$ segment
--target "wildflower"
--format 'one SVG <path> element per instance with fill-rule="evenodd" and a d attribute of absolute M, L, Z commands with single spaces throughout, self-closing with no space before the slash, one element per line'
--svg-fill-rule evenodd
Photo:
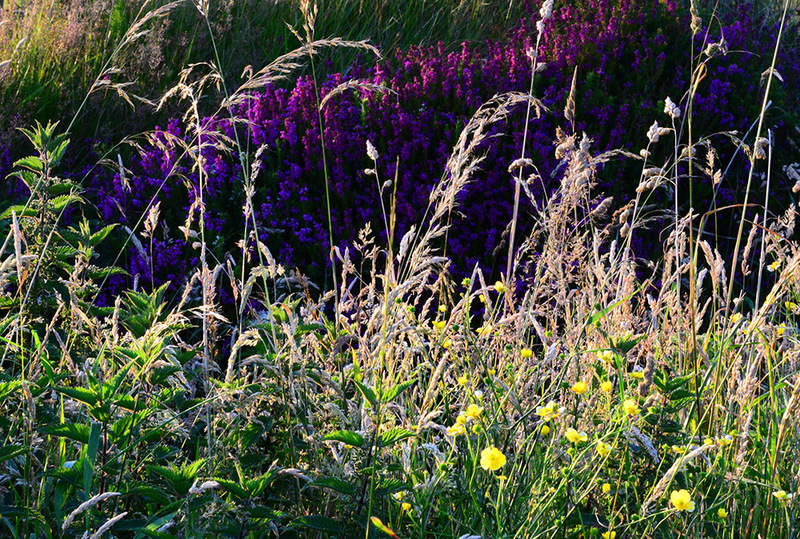
<path fill-rule="evenodd" d="M 597 445 L 597 451 L 600 456 L 604 457 L 608 455 L 611 451 L 613 447 L 609 444 L 604 442 L 599 442 Z"/>
<path fill-rule="evenodd" d="M 490 369 L 489 368 L 488 373 L 490 376 L 494 376 L 496 373 L 496 369 Z"/>
<path fill-rule="evenodd" d="M 542 20 L 547 20 L 552 16 L 554 5 L 554 0 L 545 0 L 545 1 L 540 9 L 539 13 Z"/>
<path fill-rule="evenodd" d="M 452 426 L 448 428 L 447 429 L 448 434 L 455 437 L 456 436 L 465 434 L 465 429 L 463 425 L 464 424 L 457 423 Z"/>
<path fill-rule="evenodd" d="M 504 475 L 499 475 L 498 478 L 501 482 L 504 482 L 508 480 L 508 477 Z"/>
<path fill-rule="evenodd" d="M 640 380 L 644 378 L 644 374 L 643 371 L 633 371 L 629 373 L 628 372 L 629 377 L 634 379 L 638 379 Z"/>
<path fill-rule="evenodd" d="M 728 512 L 724 509 L 726 508 L 719 508 L 717 511 L 717 515 L 720 519 L 724 519 L 727 518 L 728 514 Z"/>
<path fill-rule="evenodd" d="M 785 304 L 786 309 L 791 312 L 796 314 L 798 310 L 798 305 L 794 302 L 790 301 L 786 301 Z"/>
<path fill-rule="evenodd" d="M 476 390 L 474 393 L 475 398 L 479 400 L 479 401 L 483 399 L 484 394 L 483 391 L 479 390 Z"/>
<path fill-rule="evenodd" d="M 616 531 L 609 531 L 602 533 L 601 537 L 603 538 L 601 539 L 615 539 L 616 535 Z"/>
<path fill-rule="evenodd" d="M 609 381 L 605 381 L 600 384 L 600 386 L 601 390 L 606 393 L 610 393 L 612 391 L 613 387 L 613 383 Z"/>
<path fill-rule="evenodd" d="M 464 374 L 457 378 L 458 385 L 465 386 L 468 382 L 468 378 L 467 374 Z"/>
<path fill-rule="evenodd" d="M 442 347 L 446 349 L 449 349 L 452 345 L 452 340 L 448 338 L 449 339 L 445 339 L 442 343 Z"/>
<path fill-rule="evenodd" d="M 499 281 L 495 282 L 494 287 L 497 292 L 501 294 L 507 291 L 507 288 L 502 281 Z"/>
<path fill-rule="evenodd" d="M 479 295 L 479 300 L 480 302 L 485 304 L 486 302 L 486 297 L 482 294 Z"/>
<path fill-rule="evenodd" d="M 407 502 L 403 502 L 401 506 L 402 510 L 407 512 L 408 511 L 412 508 L 411 504 Z"/>
<path fill-rule="evenodd" d="M 794 496 L 794 494 L 791 494 L 787 493 L 783 490 L 779 490 L 775 492 L 773 492 L 773 496 L 774 496 L 780 501 L 785 503 L 786 502 L 790 501 Z"/>
<path fill-rule="evenodd" d="M 532 350 L 531 350 L 527 348 L 523 348 L 520 352 L 520 356 L 524 359 L 530 358 L 533 354 Z"/>
<path fill-rule="evenodd" d="M 784 335 L 787 328 L 785 324 L 782 324 L 778 326 L 777 331 L 777 335 L 778 337 L 782 337 Z"/>
<path fill-rule="evenodd" d="M 489 324 L 483 326 L 477 330 L 478 335 L 482 337 L 487 336 L 491 333 L 493 327 Z"/>
<path fill-rule="evenodd" d="M 463 415 L 463 413 L 461 413 L 457 416 L 456 421 L 456 423 L 463 426 L 466 422 L 467 420 L 466 416 Z"/>
<path fill-rule="evenodd" d="M 440 305 L 438 308 L 439 312 L 441 313 L 445 313 L 447 309 L 446 305 Z"/>
<path fill-rule="evenodd" d="M 610 483 L 606 482 L 607 483 L 603 483 L 602 487 L 602 491 L 603 493 L 607 493 L 610 492 L 611 488 L 611 487 Z"/>
<path fill-rule="evenodd" d="M 627 415 L 633 416 L 638 414 L 640 410 L 638 405 L 634 399 L 627 399 L 623 402 L 622 407 L 624 411 Z"/>
<path fill-rule="evenodd" d="M 572 428 L 568 428 L 565 432 L 565 438 L 572 443 L 584 442 L 588 440 L 588 435 L 584 432 L 578 432 Z"/>
<path fill-rule="evenodd" d="M 690 493 L 685 488 L 677 491 L 672 491 L 670 498 L 671 504 L 679 511 L 693 512 L 695 508 L 695 504 L 691 499 Z"/>
<path fill-rule="evenodd" d="M 540 416 L 544 421 L 548 421 L 556 418 L 563 412 L 564 408 L 562 407 L 559 408 L 554 401 L 550 401 L 547 405 L 537 407 L 536 414 Z"/>
<path fill-rule="evenodd" d="M 481 460 L 480 464 L 483 469 L 489 471 L 494 471 L 505 465 L 506 461 L 505 455 L 498 449 L 494 446 L 490 446 L 481 452 Z"/>
<path fill-rule="evenodd" d="M 545 424 L 541 427 L 540 431 L 543 436 L 545 436 L 549 434 L 551 430 L 549 426 Z"/>
<path fill-rule="evenodd" d="M 775 260 L 775 261 L 768 265 L 767 267 L 768 271 L 773 272 L 777 270 L 780 266 L 781 265 L 781 261 L 779 260 Z"/>
<path fill-rule="evenodd" d="M 474 404 L 470 404 L 464 414 L 468 420 L 477 420 L 480 414 L 483 412 L 484 408 L 478 406 Z"/>
<path fill-rule="evenodd" d="M 605 350 L 597 353 L 597 358 L 604 363 L 608 365 L 614 365 L 615 353 L 611 350 Z"/>
<path fill-rule="evenodd" d="M 742 318 L 742 317 L 741 313 L 737 312 L 731 316 L 730 320 L 732 325 L 736 325 Z"/>
<path fill-rule="evenodd" d="M 440 331 L 443 330 L 446 325 L 446 321 L 442 320 L 438 320 L 433 322 L 433 326 L 434 326 L 436 330 Z"/>
<path fill-rule="evenodd" d="M 571 391 L 577 395 L 581 395 L 586 391 L 587 387 L 587 383 L 584 381 L 581 381 L 577 382 L 571 386 Z"/>
<path fill-rule="evenodd" d="M 681 112 L 678 106 L 672 101 L 670 97 L 666 97 L 665 104 L 664 112 L 669 115 L 673 120 L 679 117 Z"/>

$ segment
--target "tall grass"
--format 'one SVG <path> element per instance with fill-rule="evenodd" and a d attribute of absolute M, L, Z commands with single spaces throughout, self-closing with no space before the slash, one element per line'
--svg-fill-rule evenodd
<path fill-rule="evenodd" d="M 196 269 L 174 302 L 167 301 L 166 284 L 147 293 L 130 289 L 106 309 L 93 303 L 104 280 L 118 269 L 93 265 L 98 250 L 120 250 L 105 241 L 114 225 L 96 231 L 81 215 L 80 187 L 57 176 L 68 141 L 53 123 L 24 131 L 34 154 L 16 163 L 17 175 L 32 191 L 29 202 L 0 213 L 7 230 L 0 251 L 0 367 L 0 524 L 12 537 L 295 537 L 794 537 L 798 526 L 800 366 L 797 333 L 800 250 L 794 241 L 795 205 L 784 215 L 753 222 L 745 202 L 734 253 L 720 253 L 698 225 L 711 216 L 680 189 L 699 170 L 713 184 L 725 173 L 712 145 L 718 137 L 695 125 L 685 135 L 677 122 L 688 116 L 702 68 L 695 69 L 686 98 L 670 105 L 641 139 L 650 141 L 642 151 L 594 151 L 591 137 L 565 126 L 554 133 L 559 185 L 546 199 L 534 201 L 533 227 L 512 254 L 506 281 L 489 282 L 478 267 L 460 283 L 452 279 L 440 246 L 461 193 L 485 159 L 482 146 L 517 108 L 548 114 L 540 99 L 525 93 L 500 94 L 480 107 L 465 126 L 428 201 L 427 219 L 393 243 L 393 197 L 383 211 L 389 244 L 381 245 L 366 225 L 353 251 L 333 249 L 336 289 L 316 296 L 303 278 L 282 268 L 257 236 L 251 186 L 260 179 L 260 152 L 240 142 L 253 126 L 241 120 L 230 135 L 200 112 L 200 102 L 214 83 L 230 90 L 212 116 L 225 118 L 258 87 L 291 75 L 322 49 L 376 50 L 367 43 L 342 39 L 312 40 L 313 6 L 305 2 L 307 42 L 249 75 L 236 90 L 217 63 L 189 65 L 163 100 L 175 99 L 184 110 L 182 137 L 154 134 L 150 140 L 177 153 L 169 176 L 198 171 L 183 232 L 198 252 Z M 213 259 L 205 219 L 207 168 L 203 151 L 211 146 L 239 155 L 245 193 L 241 258 Z M 617 209 L 596 189 L 605 164 L 617 159 L 641 160 L 641 182 L 628 203 Z M 756 261 L 776 275 L 760 302 L 751 303 L 734 286 L 734 273 L 750 274 Z M 632 236 L 665 221 L 662 259 L 641 261 L 631 249 Z M 753 175 L 771 165 L 760 127 L 741 142 Z M 163 222 L 156 205 L 128 236 L 150 238 Z M 224 318 L 217 295 L 224 281 L 234 292 L 236 321 Z M 649 214 L 659 191 L 678 202 L 669 214 Z M 524 157 L 508 167 L 522 193 L 529 192 L 519 168 L 531 166 Z M 664 163 L 652 163 L 651 155 L 672 141 Z M 163 6 L 140 12 L 139 23 L 163 13 Z M 706 47 L 693 66 L 714 60 Z M 380 157 L 372 143 L 364 150 L 374 162 Z M 73 226 L 63 225 L 66 211 L 74 211 Z M 137 21 L 124 34 L 137 36 Z"/>

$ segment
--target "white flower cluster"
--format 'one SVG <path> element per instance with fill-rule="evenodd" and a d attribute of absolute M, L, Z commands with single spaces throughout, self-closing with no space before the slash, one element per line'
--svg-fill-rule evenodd
<path fill-rule="evenodd" d="M 669 115 L 673 120 L 679 117 L 681 112 L 678 106 L 672 101 L 670 97 L 666 97 L 665 104 L 664 112 Z"/>

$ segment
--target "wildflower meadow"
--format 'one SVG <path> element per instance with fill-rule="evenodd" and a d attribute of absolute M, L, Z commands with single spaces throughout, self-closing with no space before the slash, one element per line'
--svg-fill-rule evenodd
<path fill-rule="evenodd" d="M 262 538 L 797 538 L 800 534 L 800 256 L 796 225 L 800 170 L 800 5 L 796 0 L 459 0 L 274 0 L 4 0 L 0 16 L 0 536 L 16 538 Z"/>

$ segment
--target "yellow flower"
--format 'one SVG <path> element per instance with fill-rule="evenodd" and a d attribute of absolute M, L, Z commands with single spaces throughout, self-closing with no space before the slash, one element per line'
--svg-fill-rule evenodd
<path fill-rule="evenodd" d="M 791 301 L 786 301 L 785 304 L 786 309 L 790 311 L 795 312 L 798 308 L 797 304 Z"/>
<path fill-rule="evenodd" d="M 629 377 L 635 379 L 643 379 L 644 375 L 645 374 L 641 371 L 633 371 L 629 373 L 628 372 Z"/>
<path fill-rule="evenodd" d="M 609 381 L 605 381 L 600 384 L 600 386 L 601 390 L 606 393 L 610 393 L 612 391 L 613 387 L 613 383 Z"/>
<path fill-rule="evenodd" d="M 411 508 L 411 504 L 406 502 L 402 503 L 401 507 L 403 511 L 409 511 Z"/>
<path fill-rule="evenodd" d="M 572 428 L 568 428 L 565 432 L 565 437 L 572 443 L 584 442 L 588 440 L 588 435 L 584 432 L 578 432 Z"/>
<path fill-rule="evenodd" d="M 452 340 L 448 338 L 449 339 L 445 339 L 442 343 L 442 347 L 446 349 L 449 349 L 452 345 Z"/>
<path fill-rule="evenodd" d="M 783 490 L 779 490 L 775 492 L 773 492 L 773 496 L 775 496 L 779 501 L 783 502 L 787 502 L 791 500 L 794 496 L 793 494 L 789 494 L 787 493 Z"/>
<path fill-rule="evenodd" d="M 524 359 L 530 358 L 533 354 L 532 350 L 531 350 L 527 348 L 523 348 L 520 353 L 520 356 Z"/>
<path fill-rule="evenodd" d="M 545 424 L 544 426 L 543 424 L 540 430 L 540 431 L 543 436 L 545 436 L 549 434 L 551 429 L 550 428 L 549 426 Z"/>
<path fill-rule="evenodd" d="M 728 512 L 723 508 L 719 508 L 717 512 L 717 516 L 721 519 L 723 519 L 727 518 L 728 514 Z"/>
<path fill-rule="evenodd" d="M 778 326 L 777 331 L 777 336 L 779 337 L 783 337 L 787 328 L 785 324 L 782 324 Z"/>
<path fill-rule="evenodd" d="M 440 305 L 438 308 L 439 312 L 443 313 L 446 312 L 447 308 L 446 305 Z"/>
<path fill-rule="evenodd" d="M 615 539 L 616 535 L 616 531 L 608 531 L 601 534 L 602 539 Z"/>
<path fill-rule="evenodd" d="M 459 414 L 456 419 L 456 423 L 460 425 L 464 425 L 466 423 L 467 419 L 463 414 Z"/>
<path fill-rule="evenodd" d="M 738 312 L 732 315 L 730 319 L 732 325 L 736 325 L 742 318 L 742 314 Z"/>
<path fill-rule="evenodd" d="M 536 413 L 544 420 L 547 421 L 557 418 L 563 412 L 564 408 L 559 408 L 557 404 L 553 401 L 551 401 L 546 405 L 537 407 Z"/>
<path fill-rule="evenodd" d="M 500 450 L 493 446 L 490 446 L 482 451 L 480 464 L 483 469 L 489 471 L 494 471 L 505 465 L 506 461 L 506 458 Z"/>
<path fill-rule="evenodd" d="M 501 482 L 507 481 L 508 477 L 504 475 L 499 475 L 498 478 Z"/>
<path fill-rule="evenodd" d="M 611 350 L 606 350 L 597 352 L 597 358 L 601 361 L 609 365 L 614 365 L 615 353 Z"/>
<path fill-rule="evenodd" d="M 623 402 L 622 407 L 626 414 L 631 416 L 639 414 L 639 407 L 634 399 L 627 399 Z"/>
<path fill-rule="evenodd" d="M 573 392 L 578 395 L 582 394 L 586 391 L 587 387 L 587 383 L 583 381 L 579 381 L 572 385 L 571 390 Z"/>
<path fill-rule="evenodd" d="M 492 327 L 490 324 L 486 324 L 477 330 L 477 334 L 482 337 L 490 335 L 491 331 L 492 331 Z"/>
<path fill-rule="evenodd" d="M 768 265 L 767 268 L 770 272 L 774 272 L 775 271 L 779 268 L 781 264 L 781 260 L 775 260 L 775 261 Z"/>
<path fill-rule="evenodd" d="M 465 374 L 464 374 L 457 378 L 457 380 L 458 384 L 464 386 L 468 383 L 468 376 Z"/>
<path fill-rule="evenodd" d="M 465 434 L 465 428 L 463 424 L 457 422 L 457 423 L 447 429 L 448 434 L 452 436 L 456 436 Z"/>
<path fill-rule="evenodd" d="M 613 447 L 609 444 L 604 442 L 598 442 L 597 447 L 597 451 L 600 456 L 604 457 L 608 455 L 611 451 Z"/>
<path fill-rule="evenodd" d="M 679 511 L 684 511 L 693 512 L 695 508 L 695 503 L 691 499 L 690 493 L 685 488 L 677 491 L 672 491 L 670 498 L 671 504 Z"/>
<path fill-rule="evenodd" d="M 496 373 L 496 369 L 490 369 L 489 368 L 488 373 L 490 376 L 494 376 Z"/>
<path fill-rule="evenodd" d="M 477 420 L 479 415 L 483 412 L 484 408 L 480 407 L 475 404 L 470 404 L 464 414 L 468 420 Z"/>
<path fill-rule="evenodd" d="M 440 331 L 443 330 L 446 325 L 446 321 L 442 320 L 438 320 L 433 322 L 433 326 L 434 326 L 436 330 Z"/>
<path fill-rule="evenodd" d="M 486 303 L 486 297 L 482 294 L 480 294 L 479 297 L 480 302 L 482 303 Z"/>
<path fill-rule="evenodd" d="M 607 482 L 602 485 L 602 491 L 603 493 L 607 493 L 610 492 L 611 488 L 611 485 Z"/>
<path fill-rule="evenodd" d="M 494 287 L 497 292 L 501 294 L 507 291 L 507 287 L 501 281 L 497 281 L 496 283 L 495 281 Z"/>

